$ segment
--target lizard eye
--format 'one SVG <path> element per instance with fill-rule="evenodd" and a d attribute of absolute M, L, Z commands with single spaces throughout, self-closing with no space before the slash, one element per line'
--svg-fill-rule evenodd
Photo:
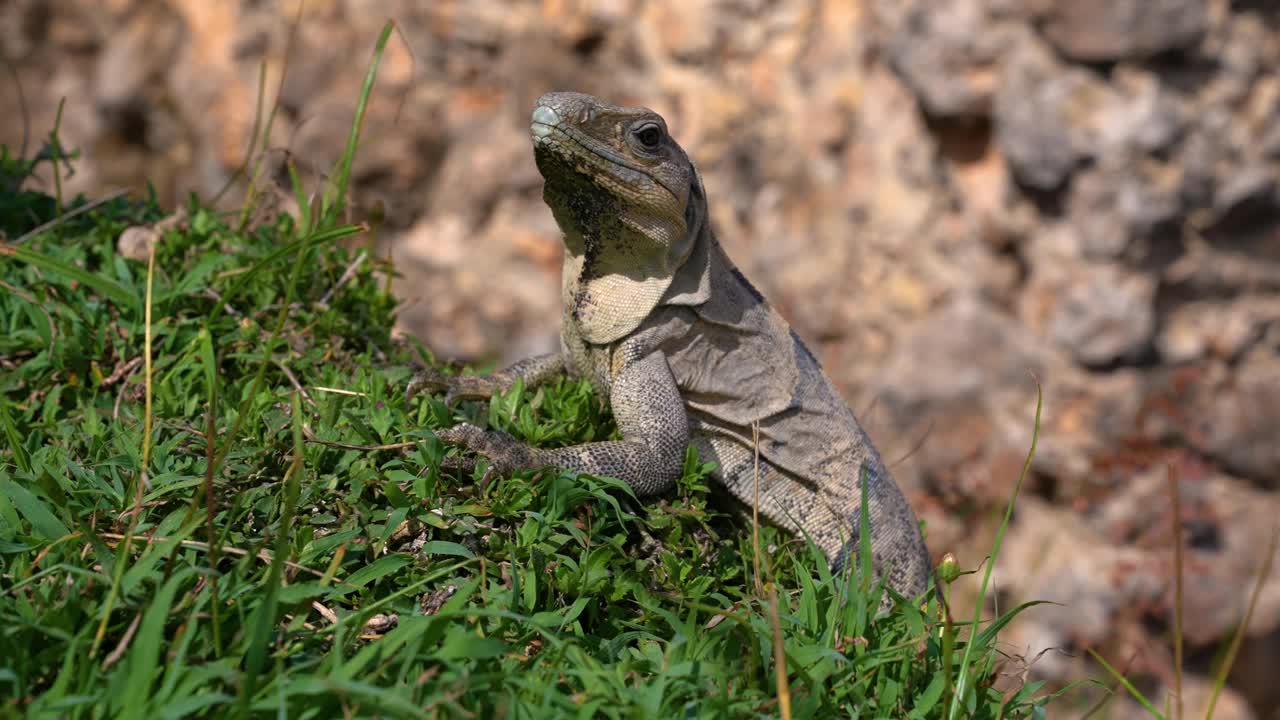
<path fill-rule="evenodd" d="M 651 123 L 647 123 L 637 128 L 633 134 L 642 147 L 647 150 L 656 150 L 659 146 L 661 142 L 663 134 L 661 129 L 657 124 Z"/>

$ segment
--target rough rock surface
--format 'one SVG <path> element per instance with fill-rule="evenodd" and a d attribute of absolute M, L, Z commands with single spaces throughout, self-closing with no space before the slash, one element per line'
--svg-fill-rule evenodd
<path fill-rule="evenodd" d="M 1211 657 L 1239 620 L 1280 506 L 1280 4 L 1223 0 L 614 0 L 262 1 L 12 0 L 0 5 L 0 52 L 22 85 L 0 80 L 0 118 L 0 142 L 35 153 L 65 97 L 61 136 L 82 154 L 64 188 L 94 193 L 151 182 L 170 204 L 193 190 L 238 206 L 247 187 L 237 170 L 250 158 L 261 76 L 264 108 L 277 106 L 256 187 L 270 187 L 290 160 L 318 184 L 341 153 L 368 56 L 384 19 L 396 18 L 400 31 L 384 59 L 352 179 L 355 212 L 380 219 L 379 238 L 401 274 L 402 325 L 443 357 L 504 360 L 555 347 L 559 243 L 531 158 L 526 123 L 532 100 L 548 89 L 577 89 L 661 111 L 704 172 L 721 241 L 812 346 L 866 423 L 928 523 L 932 548 L 976 567 L 990 545 L 992 510 L 1006 502 L 1031 440 L 1036 378 L 1044 384 L 1045 404 L 1037 455 L 998 568 L 1000 607 L 1040 597 L 1068 603 L 1029 611 L 1010 636 L 1038 676 L 1062 683 L 1087 672 L 1086 647 L 1124 664 L 1156 696 L 1172 685 L 1169 467 L 1182 488 L 1181 534 L 1187 545 L 1188 710 L 1204 700 Z M 1280 568 L 1273 569 L 1217 717 L 1272 717 L 1280 704 L 1272 674 L 1280 648 Z"/>
<path fill-rule="evenodd" d="M 1051 0 L 1040 17 L 1045 36 L 1065 55 L 1080 61 L 1118 61 L 1140 58 L 1170 51 L 1192 49 L 1205 32 L 1209 13 L 1209 0 Z"/>

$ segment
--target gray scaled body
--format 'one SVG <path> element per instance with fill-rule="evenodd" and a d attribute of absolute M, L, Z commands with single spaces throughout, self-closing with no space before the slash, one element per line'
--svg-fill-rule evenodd
<path fill-rule="evenodd" d="M 799 338 L 727 257 L 711 231 L 703 186 L 689 158 L 668 134 L 664 119 L 648 109 L 618 107 L 588 95 L 564 92 L 543 95 L 532 114 L 531 133 L 538 167 L 545 180 L 544 198 L 564 235 L 562 352 L 526 360 L 491 375 L 447 377 L 427 370 L 410 382 L 409 396 L 422 389 L 447 390 L 447 400 L 488 397 L 521 378 L 531 388 L 563 371 L 589 380 L 610 405 L 623 439 L 548 450 L 530 447 L 505 434 L 464 424 L 439 433 L 442 439 L 485 455 L 498 472 L 556 466 L 622 479 L 642 498 L 664 492 L 680 477 L 686 447 L 692 442 L 702 460 L 719 463 L 713 478 L 749 508 L 758 494 L 760 515 L 785 529 L 809 535 L 836 567 L 857 556 L 862 479 L 866 477 L 874 574 L 909 599 L 924 593 L 930 577 L 930 560 L 914 514 L 854 416 Z M 753 426 L 758 424 L 760 461 L 757 487 Z"/>

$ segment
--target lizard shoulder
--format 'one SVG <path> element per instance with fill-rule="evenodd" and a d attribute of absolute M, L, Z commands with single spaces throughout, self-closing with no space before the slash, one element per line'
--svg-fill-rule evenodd
<path fill-rule="evenodd" d="M 698 304 L 669 301 L 652 315 L 650 332 L 665 351 L 688 408 L 712 416 L 721 422 L 744 428 L 793 406 L 801 380 L 804 348 L 795 343 L 789 326 L 711 240 L 700 248 L 690 260 L 704 260 L 674 282 L 675 299 L 702 299 Z"/>

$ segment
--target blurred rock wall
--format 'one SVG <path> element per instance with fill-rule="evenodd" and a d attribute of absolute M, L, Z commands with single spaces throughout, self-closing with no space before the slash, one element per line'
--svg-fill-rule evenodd
<path fill-rule="evenodd" d="M 151 184 L 171 204 L 192 190 L 236 207 L 247 186 L 235 173 L 249 155 L 260 103 L 276 110 L 256 187 L 271 189 L 290 159 L 317 183 L 341 152 L 373 42 L 388 17 L 400 26 L 381 68 L 352 182 L 356 212 L 383 218 L 379 237 L 401 273 L 402 323 L 443 357 L 509 359 L 556 347 L 559 244 L 532 160 L 526 125 L 534 98 L 548 89 L 577 89 L 659 110 L 702 169 L 722 243 L 811 345 L 864 420 L 929 526 L 930 546 L 978 566 L 993 536 L 992 512 L 1008 499 L 1032 436 L 1036 379 L 1046 391 L 1039 450 L 995 575 L 1002 609 L 1031 598 L 1065 603 L 1033 609 L 1009 637 L 1008 653 L 1031 663 L 1031 674 L 1062 682 L 1086 673 L 1085 649 L 1097 649 L 1158 696 L 1171 685 L 1172 523 L 1168 476 L 1179 481 L 1187 562 L 1188 709 L 1204 704 L 1210 659 L 1239 622 L 1264 554 L 1280 505 L 1280 6 L 1270 0 L 544 0 L 540 2 L 367 0 L 11 0 L 0 5 L 0 52 L 14 72 L 0 83 L 0 142 L 34 151 L 65 97 L 62 141 L 84 153 L 67 185 L 90 194 Z M 1220 717 L 1273 717 L 1280 704 L 1280 567 L 1263 590 Z"/>

